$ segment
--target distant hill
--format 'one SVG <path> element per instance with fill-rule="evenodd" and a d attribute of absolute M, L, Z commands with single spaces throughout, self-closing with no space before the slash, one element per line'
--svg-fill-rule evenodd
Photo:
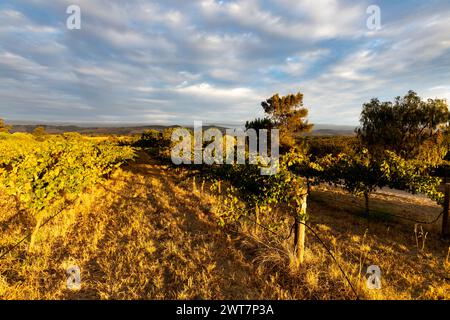
<path fill-rule="evenodd" d="M 181 127 L 176 125 L 170 126 L 159 125 L 137 126 L 109 127 L 85 127 L 70 125 L 24 125 L 13 125 L 11 132 L 24 132 L 31 133 L 35 128 L 40 126 L 44 127 L 47 133 L 54 134 L 60 134 L 68 132 L 76 132 L 81 134 L 90 135 L 132 135 L 141 134 L 145 131 L 151 129 L 161 131 L 168 128 L 174 128 Z M 224 131 L 227 128 L 216 127 Z M 204 126 L 205 130 L 212 126 Z"/>
<path fill-rule="evenodd" d="M 317 124 L 315 124 L 312 131 L 306 135 L 321 136 L 348 136 L 355 135 L 355 132 L 356 126 L 342 125 Z"/>
<path fill-rule="evenodd" d="M 175 125 L 168 126 L 164 125 L 126 126 L 128 125 L 114 127 L 110 126 L 106 126 L 86 127 L 74 125 L 30 124 L 12 124 L 13 126 L 11 132 L 26 132 L 31 133 L 36 127 L 41 126 L 45 128 L 46 132 L 53 134 L 61 134 L 67 132 L 77 132 L 81 134 L 92 135 L 133 135 L 140 134 L 147 130 L 151 129 L 161 131 L 168 128 L 175 128 L 181 126 Z M 316 124 L 311 132 L 305 135 L 322 136 L 343 136 L 354 135 L 355 126 L 338 125 Z M 210 124 L 202 128 L 206 129 L 216 127 L 223 131 L 227 128 L 236 128 L 240 126 L 236 125 L 223 125 L 225 124 L 217 125 Z"/>
<path fill-rule="evenodd" d="M 140 134 L 146 130 L 150 129 L 163 130 L 166 126 L 149 126 L 127 127 L 82 127 L 71 125 L 13 125 L 11 132 L 26 132 L 31 133 L 36 127 L 41 126 L 45 128 L 46 132 L 53 134 L 61 134 L 67 132 L 77 132 L 81 134 L 94 135 L 107 135 L 111 134 L 120 135 L 129 135 Z"/>

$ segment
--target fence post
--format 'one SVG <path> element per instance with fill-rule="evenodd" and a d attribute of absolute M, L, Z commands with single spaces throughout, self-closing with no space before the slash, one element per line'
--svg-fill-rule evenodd
<path fill-rule="evenodd" d="M 300 220 L 300 217 L 303 217 L 306 215 L 307 205 L 307 194 L 302 196 L 302 200 L 300 210 L 300 216 L 297 213 L 295 217 L 294 232 L 294 252 L 298 260 L 299 264 L 302 264 L 304 260 L 305 246 L 306 228 L 304 224 L 305 220 Z"/>
<path fill-rule="evenodd" d="M 193 183 L 193 191 L 196 192 L 197 192 L 196 182 L 196 178 L 197 177 L 193 176 L 193 181 L 192 179 Z"/>
<path fill-rule="evenodd" d="M 446 238 L 450 237 L 449 223 L 450 201 L 450 183 L 446 183 L 445 186 L 444 210 L 443 214 L 442 223 L 442 236 Z"/>

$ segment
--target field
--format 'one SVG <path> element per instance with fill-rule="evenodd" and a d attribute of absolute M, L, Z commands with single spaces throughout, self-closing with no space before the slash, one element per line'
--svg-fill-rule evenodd
<path fill-rule="evenodd" d="M 4 192 L 0 194 L 0 225 L 2 237 L 0 243 L 0 299 L 356 299 L 440 299 L 450 299 L 449 273 L 450 269 L 449 244 L 439 238 L 440 219 L 434 223 L 417 225 L 413 222 L 393 216 L 431 221 L 443 210 L 431 200 L 377 192 L 372 198 L 373 214 L 368 218 L 362 214 L 363 200 L 340 189 L 322 184 L 314 188 L 308 200 L 308 223 L 330 251 L 331 256 L 320 241 L 308 230 L 304 263 L 299 264 L 292 252 L 291 239 L 286 239 L 291 224 L 282 213 L 280 208 L 260 217 L 260 226 L 255 227 L 251 220 L 242 220 L 220 227 L 217 214 L 223 204 L 223 195 L 202 178 L 194 178 L 186 169 L 176 169 L 139 150 L 136 159 L 114 169 L 105 177 L 87 185 L 66 203 L 53 203 L 60 211 L 48 221 L 18 207 L 15 197 Z M 365 274 L 367 266 L 377 264 L 382 269 L 382 290 L 367 290 Z M 81 289 L 77 291 L 67 289 L 67 267 L 75 264 L 81 269 Z M 32 234 L 17 246 L 12 246 L 27 234 Z M 350 286 L 339 267 L 344 271 L 355 291 Z M 281 221 L 275 227 L 272 221 Z"/>
<path fill-rule="evenodd" d="M 56 305 L 99 303 L 115 313 L 114 300 L 125 308 L 125 300 L 148 311 L 186 318 L 269 317 L 282 319 L 293 313 L 300 318 L 309 305 L 315 314 L 332 306 L 349 305 L 355 315 L 387 312 L 378 306 L 380 301 L 407 301 L 409 312 L 421 300 L 433 301 L 434 306 L 450 299 L 450 0 L 418 1 L 284 0 L 169 0 L 82 0 L 76 1 L 0 0 L 0 303 L 16 305 L 15 316 L 24 302 L 35 305 L 57 300 Z"/>

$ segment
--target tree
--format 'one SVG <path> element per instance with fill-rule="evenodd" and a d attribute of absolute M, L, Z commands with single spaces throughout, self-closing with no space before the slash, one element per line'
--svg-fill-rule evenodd
<path fill-rule="evenodd" d="M 350 155 L 343 153 L 334 156 L 330 154 L 322 158 L 318 159 L 314 162 L 300 167 L 299 170 L 304 171 L 311 176 L 315 176 L 316 180 L 315 183 L 323 182 L 342 187 L 349 192 L 357 196 L 364 196 L 365 204 L 365 213 L 369 214 L 369 196 L 371 192 L 386 185 L 379 168 L 379 164 L 369 153 L 365 148 L 359 152 Z"/>
<path fill-rule="evenodd" d="M 446 100 L 440 99 L 430 99 L 423 101 L 414 91 L 410 91 L 403 97 L 397 97 L 394 102 L 380 102 L 376 97 L 369 102 L 364 104 L 360 119 L 361 127 L 356 131 L 361 141 L 369 150 L 374 155 L 383 155 L 385 150 L 392 151 L 406 159 L 423 158 L 424 161 L 435 163 L 439 163 L 445 153 L 443 133 L 449 119 L 449 115 L 448 106 Z"/>
<path fill-rule="evenodd" d="M 266 114 L 273 125 L 274 128 L 278 128 L 280 131 L 280 144 L 283 149 L 287 150 L 295 146 L 300 133 L 310 131 L 314 125 L 308 123 L 305 119 L 308 114 L 308 110 L 303 107 L 303 94 L 299 93 L 295 94 L 289 94 L 286 96 L 281 97 L 277 94 L 273 95 L 272 97 L 261 103 L 262 106 Z"/>
<path fill-rule="evenodd" d="M 356 153 L 361 149 L 359 139 L 355 136 L 313 136 L 311 137 L 307 137 L 306 139 L 308 150 L 308 154 L 314 159 L 321 158 L 329 154 L 336 156 L 341 153 L 352 154 Z"/>
<path fill-rule="evenodd" d="M 257 131 L 258 131 L 261 129 L 266 129 L 270 131 L 273 127 L 273 125 L 272 121 L 268 118 L 267 117 L 265 118 L 258 118 L 254 120 L 246 122 L 245 127 L 246 130 L 253 129 Z"/>
<path fill-rule="evenodd" d="M 0 132 L 4 132 L 9 133 L 9 131 L 11 128 L 11 126 L 7 126 L 4 122 L 4 120 L 0 118 Z"/>
<path fill-rule="evenodd" d="M 32 134 L 36 139 L 41 141 L 45 140 L 45 137 L 47 134 L 44 127 L 40 126 L 39 126 L 34 129 Z"/>
<path fill-rule="evenodd" d="M 224 216 L 228 222 L 237 221 L 242 215 L 246 215 L 250 212 L 255 212 L 255 222 L 259 223 L 259 216 L 261 212 L 269 212 L 276 206 L 281 205 L 294 220 L 293 232 L 294 236 L 293 250 L 299 262 L 302 263 L 304 258 L 305 228 L 304 222 L 307 220 L 306 204 L 307 198 L 307 192 L 304 178 L 294 173 L 293 168 L 297 166 L 304 161 L 304 154 L 292 151 L 286 153 L 280 158 L 279 169 L 277 173 L 273 175 L 261 175 L 259 166 L 250 164 L 246 165 L 235 165 L 212 167 L 209 173 L 211 178 L 218 178 L 226 180 L 232 187 L 233 192 L 246 204 L 248 210 L 243 209 L 239 209 L 231 215 L 228 211 L 229 207 L 235 209 L 238 207 L 233 195 L 223 202 L 227 210 Z"/>
<path fill-rule="evenodd" d="M 378 188 L 388 187 L 413 193 L 422 193 L 441 204 L 443 195 L 437 189 L 441 181 L 439 178 L 430 176 L 428 172 L 428 167 L 423 162 L 415 160 L 406 160 L 390 151 L 385 151 L 383 157 L 374 157 L 369 153 L 367 149 L 363 149 L 351 155 L 341 153 L 336 156 L 330 154 L 313 162 L 306 158 L 303 163 L 299 163 L 296 168 L 296 173 L 305 176 L 315 178 L 315 183 L 327 183 L 342 187 L 349 192 L 357 196 L 364 196 L 365 202 L 365 213 L 369 214 L 369 200 L 370 194 Z"/>

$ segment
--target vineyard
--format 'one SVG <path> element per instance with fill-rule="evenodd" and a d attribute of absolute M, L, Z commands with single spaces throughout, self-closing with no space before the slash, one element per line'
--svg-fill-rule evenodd
<path fill-rule="evenodd" d="M 32 134 L 0 132 L 0 229 L 0 299 L 448 299 L 450 258 L 448 215 L 450 208 L 450 184 L 443 185 L 442 172 L 446 176 L 448 147 L 447 132 L 436 124 L 409 127 L 407 135 L 416 130 L 425 135 L 416 137 L 420 144 L 404 142 L 404 148 L 398 148 L 399 132 L 373 141 L 370 135 L 378 136 L 384 132 L 373 132 L 372 119 L 353 137 L 304 138 L 300 133 L 311 128 L 307 121 L 299 121 L 308 111 L 301 108 L 301 93 L 285 97 L 274 96 L 261 104 L 269 117 L 248 122 L 245 129 L 270 130 L 276 125 L 280 127 L 281 154 L 273 174 L 263 176 L 260 169 L 268 166 L 267 160 L 249 148 L 240 148 L 246 164 L 220 164 L 238 154 L 238 138 L 211 128 L 202 132 L 201 158 L 209 152 L 216 158 L 209 164 L 196 163 L 199 155 L 191 142 L 197 140 L 196 133 L 186 127 L 187 151 L 182 148 L 183 164 L 175 165 L 172 156 L 178 141 L 174 137 L 174 129 L 149 130 L 140 135 L 119 137 L 113 136 L 89 137 L 74 133 L 51 135 L 37 127 Z M 367 269 L 374 266 L 381 269 L 383 285 L 376 290 L 368 286 Z M 74 267 L 81 272 L 81 286 L 74 291 L 66 285 L 67 270 Z M 449 116 L 439 106 L 432 119 Z M 409 92 L 404 101 L 417 98 L 414 92 Z M 209 144 L 226 146 L 223 150 L 213 149 Z M 371 111 L 372 105 L 367 105 L 362 114 Z"/>
<path fill-rule="evenodd" d="M 338 300 L 332 307 L 349 306 L 357 317 L 381 308 L 366 306 L 388 300 L 404 300 L 410 312 L 420 300 L 450 301 L 450 0 L 420 1 L 282 0 L 179 0 L 81 1 L 0 0 L 0 301 L 11 306 L 16 317 L 25 302 L 81 307 L 80 300 L 106 306 L 105 311 L 135 311 L 139 308 L 171 318 L 275 318 L 301 317 L 310 306 L 315 315 L 332 308 L 316 306 Z"/>
<path fill-rule="evenodd" d="M 83 191 L 108 177 L 111 172 L 122 164 L 134 158 L 136 152 L 130 147 L 120 147 L 106 140 L 98 141 L 82 137 L 76 134 L 66 134 L 62 136 L 55 136 L 42 141 L 28 134 L 17 134 L 11 135 L 3 132 L 0 137 L 0 189 L 3 196 L 13 199 L 16 214 L 24 214 L 31 223 L 28 227 L 35 228 L 36 232 L 44 221 L 64 209 L 68 204 L 76 199 Z M 11 246 L 10 239 L 2 238 L 1 243 L 4 248 Z M 13 219 L 14 215 L 6 218 Z"/>
<path fill-rule="evenodd" d="M 2 155 L 0 159 L 0 180 L 7 194 L 15 197 L 18 207 L 30 210 L 31 213 L 37 213 L 41 210 L 50 206 L 56 200 L 63 197 L 69 198 L 75 196 L 85 188 L 93 185 L 127 160 L 133 159 L 134 155 L 133 149 L 125 147 L 120 148 L 108 142 L 97 143 L 76 135 L 68 134 L 62 137 L 56 137 L 41 142 L 34 140 L 31 136 L 23 135 L 10 137 L 6 135 L 0 138 L 0 151 Z"/>
<path fill-rule="evenodd" d="M 63 136 L 51 136 L 42 141 L 26 134 L 2 135 L 1 145 L 2 151 L 1 238 L 0 293 L 1 298 L 100 298 L 133 299 L 244 298 L 309 299 L 448 298 L 448 247 L 439 239 L 440 221 L 430 224 L 419 224 L 396 219 L 394 215 L 430 221 L 442 212 L 441 194 L 433 189 L 420 189 L 421 181 L 430 181 L 430 176 L 419 180 L 409 172 L 412 164 L 392 159 L 378 168 L 389 168 L 390 175 L 383 178 L 383 183 L 389 183 L 389 177 L 403 177 L 402 184 L 429 195 L 433 200 L 422 198 L 412 200 L 372 191 L 369 215 L 365 213 L 364 200 L 336 176 L 336 168 L 352 168 L 356 164 L 330 155 L 313 160 L 305 155 L 286 153 L 281 160 L 279 174 L 272 176 L 260 176 L 257 166 L 174 166 L 165 160 L 170 143 L 165 138 L 167 134 L 148 133 L 138 140 L 127 139 L 120 144 L 108 138 L 91 138 L 70 134 Z M 366 290 L 364 272 L 368 264 L 380 264 L 385 272 L 382 291 Z M 77 292 L 65 288 L 66 268 L 74 263 L 82 269 L 83 288 Z M 308 178 L 301 176 L 299 172 L 309 173 Z"/>

